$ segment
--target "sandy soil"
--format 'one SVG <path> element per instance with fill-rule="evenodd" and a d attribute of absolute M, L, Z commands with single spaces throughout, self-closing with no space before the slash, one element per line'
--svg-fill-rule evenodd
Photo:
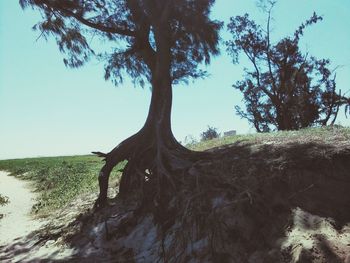
<path fill-rule="evenodd" d="M 41 225 L 39 221 L 32 219 L 29 214 L 35 201 L 35 194 L 30 191 L 29 183 L 25 181 L 19 180 L 12 176 L 9 176 L 7 173 L 0 171 L 0 193 L 9 198 L 10 203 L 0 208 L 0 213 L 5 215 L 0 222 L 0 246 L 11 244 L 17 239 L 26 235 L 37 229 Z"/>
<path fill-rule="evenodd" d="M 39 229 L 49 222 L 48 221 L 35 219 L 29 214 L 35 201 L 36 194 L 31 191 L 29 182 L 23 181 L 7 174 L 6 172 L 0 171 L 0 193 L 9 198 L 9 202 L 6 206 L 0 207 L 0 214 L 4 215 L 2 219 L 0 219 L 0 262 L 38 262 L 43 257 L 54 254 L 57 259 L 66 256 L 60 253 L 61 249 L 53 244 L 45 244 L 42 246 L 35 246 L 40 238 L 38 235 Z"/>

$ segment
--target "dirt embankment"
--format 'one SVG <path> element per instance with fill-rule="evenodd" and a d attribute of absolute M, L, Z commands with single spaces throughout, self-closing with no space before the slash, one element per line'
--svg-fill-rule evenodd
<path fill-rule="evenodd" d="M 184 178 L 185 185 L 169 204 L 169 208 L 164 210 L 155 210 L 151 205 L 142 207 L 132 202 L 115 198 L 107 208 L 94 212 L 90 209 L 93 201 L 93 196 L 82 198 L 61 211 L 51 223 L 41 233 L 41 241 L 35 246 L 41 246 L 50 240 L 57 243 L 66 243 L 74 253 L 66 259 L 75 262 L 226 262 L 270 263 L 275 262 L 312 262 L 317 263 L 350 262 L 350 141 L 337 139 L 326 143 L 322 141 L 307 142 L 303 141 L 255 142 L 239 142 L 229 146 L 211 150 L 214 154 L 212 159 L 201 162 L 190 168 Z M 42 259 L 49 260 L 50 256 Z"/>

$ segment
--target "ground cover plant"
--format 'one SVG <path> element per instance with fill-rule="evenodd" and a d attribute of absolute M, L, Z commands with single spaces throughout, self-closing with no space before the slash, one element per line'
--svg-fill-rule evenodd
<path fill-rule="evenodd" d="M 7 196 L 4 196 L 0 194 L 0 207 L 5 205 L 8 204 L 9 201 Z M 4 215 L 0 213 L 0 220 L 3 216 Z"/>
<path fill-rule="evenodd" d="M 2 206 L 6 205 L 9 201 L 8 202 L 8 197 L 4 196 L 0 194 L 0 206 Z"/>
<path fill-rule="evenodd" d="M 84 156 L 49 157 L 6 160 L 0 160 L 0 170 L 8 171 L 12 175 L 25 180 L 29 180 L 33 182 L 33 187 L 39 195 L 35 207 L 33 207 L 33 212 L 44 214 L 62 207 L 79 195 L 90 192 L 97 191 L 98 187 L 98 182 L 96 176 L 102 165 L 99 158 L 90 155 Z M 117 181 L 120 174 L 117 168 L 111 176 Z"/>

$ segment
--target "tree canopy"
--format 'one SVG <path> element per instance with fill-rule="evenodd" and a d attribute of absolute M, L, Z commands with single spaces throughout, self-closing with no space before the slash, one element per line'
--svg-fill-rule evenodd
<path fill-rule="evenodd" d="M 53 36 L 56 40 L 60 51 L 65 54 L 64 63 L 69 67 L 80 67 L 92 57 L 96 56 L 105 63 L 105 78 L 110 79 L 116 84 L 120 84 L 127 73 L 135 83 L 144 85 L 146 81 L 151 81 L 152 71 L 156 64 L 157 45 L 155 37 L 156 23 L 167 24 L 168 36 L 171 47 L 171 78 L 174 83 L 204 76 L 205 72 L 198 68 L 198 64 L 202 62 L 209 63 L 211 54 L 218 54 L 217 42 L 219 37 L 218 31 L 223 24 L 209 19 L 209 11 L 215 0 L 171 0 L 165 1 L 155 0 L 151 1 L 127 0 L 112 1 L 108 0 L 19 0 L 23 8 L 30 6 L 40 10 L 43 20 L 34 26 L 45 37 Z M 98 38 L 102 41 L 110 43 L 110 50 L 95 51 L 91 38 Z"/>
<path fill-rule="evenodd" d="M 242 110 L 239 106 L 235 107 L 237 114 L 252 123 L 258 132 L 269 131 L 274 128 L 281 130 L 295 130 L 306 127 L 331 124 L 335 122 L 339 109 L 343 105 L 347 105 L 345 111 L 349 109 L 350 100 L 336 90 L 336 74 L 330 68 L 330 59 L 317 59 L 317 58 L 301 51 L 299 46 L 300 40 L 306 28 L 322 20 L 322 17 L 315 13 L 295 30 L 294 34 L 286 37 L 275 43 L 271 43 L 270 36 L 270 31 L 271 14 L 275 1 L 270 1 L 271 6 L 267 11 L 267 24 L 265 29 L 250 19 L 248 15 L 232 17 L 227 27 L 233 38 L 226 42 L 228 52 L 236 63 L 241 52 L 251 61 L 252 69 L 245 69 L 245 79 L 237 82 L 233 86 L 243 93 L 246 110 Z"/>

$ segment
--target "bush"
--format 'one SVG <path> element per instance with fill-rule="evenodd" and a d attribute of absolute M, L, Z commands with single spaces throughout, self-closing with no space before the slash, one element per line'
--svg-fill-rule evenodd
<path fill-rule="evenodd" d="M 201 141 L 205 141 L 220 137 L 220 135 L 217 131 L 217 128 L 216 128 L 209 126 L 208 126 L 207 130 L 201 133 Z"/>

